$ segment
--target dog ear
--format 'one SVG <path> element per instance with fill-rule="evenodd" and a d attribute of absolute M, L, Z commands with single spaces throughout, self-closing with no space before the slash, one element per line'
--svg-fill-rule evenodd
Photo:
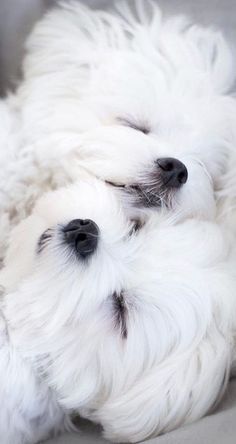
<path fill-rule="evenodd" d="M 230 92 L 233 86 L 235 79 L 235 70 L 233 52 L 230 46 L 223 36 L 220 31 L 195 25 L 191 25 L 186 21 L 179 18 L 175 18 L 166 22 L 161 37 L 160 47 L 166 58 L 172 66 L 173 72 L 177 80 L 177 85 L 180 89 L 186 87 L 191 91 L 192 90 L 199 95 L 203 92 L 209 94 L 212 90 L 218 94 L 224 94 Z"/>
<path fill-rule="evenodd" d="M 95 415 L 94 419 L 102 424 L 105 437 L 112 442 L 139 442 L 171 430 L 187 422 L 192 422 L 198 419 L 209 411 L 221 397 L 225 390 L 228 379 L 231 359 L 231 352 L 220 332 L 216 342 L 212 344 L 210 340 L 198 347 L 198 352 L 191 348 L 187 351 L 176 354 L 144 374 L 134 384 L 130 389 L 124 390 L 120 394 L 104 403 Z"/>
<path fill-rule="evenodd" d="M 199 26 L 191 26 L 186 33 L 186 37 L 189 43 L 192 47 L 193 52 L 196 51 L 196 62 L 197 60 L 200 68 L 202 68 L 202 72 L 209 75 L 209 79 L 214 90 L 218 93 L 223 94 L 229 92 L 233 85 L 235 78 L 234 74 L 235 70 L 233 55 L 233 53 L 229 44 L 224 37 L 221 32 L 216 30 L 207 28 L 205 29 Z"/>
<path fill-rule="evenodd" d="M 169 389 L 173 389 L 169 384 L 168 379 L 170 375 L 168 369 L 165 375 L 163 371 L 159 372 L 154 371 L 141 376 L 140 380 L 135 383 L 133 387 L 123 392 L 102 405 L 101 409 L 96 412 L 94 420 L 102 424 L 104 437 L 112 442 L 139 442 L 151 437 L 156 436 L 162 432 L 168 422 L 168 418 L 170 413 L 169 406 Z"/>
<path fill-rule="evenodd" d="M 152 50 L 152 46 L 157 52 L 157 60 L 169 63 L 169 70 L 166 74 L 173 72 L 176 77 L 179 75 L 180 80 L 186 76 L 183 86 L 194 87 L 195 82 L 197 82 L 199 92 L 206 86 L 208 93 L 212 88 L 219 94 L 223 94 L 230 91 L 235 81 L 235 67 L 233 54 L 233 50 L 220 31 L 216 29 L 192 24 L 188 17 L 181 15 L 174 16 L 165 20 L 157 4 L 151 1 L 138 0 L 133 9 L 125 2 L 119 2 L 118 8 L 122 15 L 133 27 L 133 31 L 135 38 L 140 40 L 140 45 L 147 45 L 147 51 Z M 142 26 L 136 27 L 139 22 Z"/>

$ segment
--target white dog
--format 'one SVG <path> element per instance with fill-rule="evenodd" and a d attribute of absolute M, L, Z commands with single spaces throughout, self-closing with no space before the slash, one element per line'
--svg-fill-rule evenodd
<path fill-rule="evenodd" d="M 169 213 L 161 211 L 141 227 L 127 219 L 113 189 L 102 182 L 96 180 L 85 183 L 81 182 L 45 195 L 38 203 L 32 215 L 20 224 L 13 232 L 5 266 L 0 275 L 0 282 L 5 293 L 1 303 L 1 346 L 0 357 L 1 393 L 0 432 L 2 444 L 31 444 L 70 426 L 69 415 L 76 413 L 102 424 L 105 436 L 112 441 L 125 442 L 139 441 L 201 417 L 216 403 L 225 388 L 233 358 L 233 341 L 236 327 L 235 254 L 223 229 L 212 222 L 189 219 L 176 225 L 169 218 Z"/>
<path fill-rule="evenodd" d="M 235 102 L 228 94 L 234 81 L 232 55 L 221 34 L 215 31 L 191 25 L 185 18 L 163 19 L 159 7 L 147 1 L 137 1 L 133 3 L 135 11 L 129 9 L 130 2 L 118 1 L 119 12 L 108 13 L 90 10 L 77 2 L 68 2 L 48 14 L 35 28 L 27 44 L 27 53 L 24 63 L 24 78 L 15 96 L 10 96 L 0 108 L 1 121 L 5 120 L 1 137 L 0 158 L 1 162 L 0 185 L 2 196 L 0 205 L 1 231 L 0 247 L 3 256 L 10 228 L 30 212 L 37 198 L 45 192 L 81 178 L 88 174 L 124 188 L 135 207 L 155 208 L 161 205 L 171 206 L 173 212 L 179 209 L 180 194 L 185 193 L 186 188 L 184 184 L 188 179 L 189 187 L 182 213 L 214 218 L 214 202 L 210 197 L 213 189 L 219 188 L 219 176 L 226 170 L 229 156 L 235 145 Z"/>
<path fill-rule="evenodd" d="M 1 230 L 0 248 L 2 256 L 11 227 L 31 212 L 37 197 L 50 190 L 89 176 L 88 183 L 75 184 L 43 197 L 30 217 L 17 227 L 11 237 L 10 247 L 0 279 L 5 295 L 2 302 L 2 357 L 0 361 L 4 407 L 0 416 L 0 433 L 4 444 L 30 444 L 70 426 L 69 415 L 75 412 L 102 424 L 105 436 L 115 441 L 137 441 L 199 418 L 213 406 L 223 391 L 233 359 L 233 339 L 235 332 L 235 257 L 227 234 L 213 222 L 216 212 L 215 191 L 220 184 L 219 178 L 229 171 L 235 140 L 235 104 L 228 94 L 233 81 L 231 53 L 219 33 L 190 26 L 186 19 L 163 20 L 158 7 L 150 5 L 149 12 L 144 9 L 145 1 L 137 3 L 137 17 L 127 9 L 127 1 L 121 8 L 121 15 L 90 11 L 77 3 L 68 3 L 50 14 L 37 26 L 28 43 L 28 53 L 24 65 L 24 80 L 16 94 L 1 104 L 0 113 L 5 120 L 1 128 L 0 212 Z M 141 212 L 150 214 L 149 221 L 143 220 Z M 149 209 L 163 207 L 152 215 Z"/>

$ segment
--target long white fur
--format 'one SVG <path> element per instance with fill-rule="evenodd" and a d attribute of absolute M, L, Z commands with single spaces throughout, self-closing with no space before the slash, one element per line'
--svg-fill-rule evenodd
<path fill-rule="evenodd" d="M 234 195 L 235 103 L 229 93 L 234 80 L 231 52 L 220 33 L 189 24 L 185 18 L 164 19 L 157 5 L 137 0 L 134 14 L 125 2 L 118 2 L 120 14 L 92 11 L 76 2 L 66 2 L 62 8 L 49 13 L 35 29 L 28 42 L 28 52 L 24 64 L 24 79 L 15 95 L 1 103 L 0 114 L 4 123 L 0 129 L 0 188 L 3 197 L 0 202 L 1 228 L 0 249 L 3 257 L 12 227 L 31 212 L 37 198 L 47 191 L 89 176 L 89 184 L 72 185 L 43 198 L 30 217 L 20 224 L 11 236 L 10 247 L 0 279 L 7 295 L 3 300 L 2 358 L 0 362 L 2 379 L 2 397 L 10 401 L 0 415 L 1 438 L 4 444 L 32 444 L 52 432 L 71 426 L 67 415 L 74 411 L 101 423 L 108 438 L 119 441 L 137 441 L 201 417 L 214 405 L 224 388 L 233 360 L 233 340 L 235 333 L 235 271 L 231 239 L 214 221 L 216 214 L 215 190 L 221 187 L 219 196 Z M 129 237 L 130 225 L 113 190 L 91 177 L 128 184 L 147 173 L 155 160 L 164 156 L 175 156 L 186 164 L 189 174 L 188 181 L 176 196 L 171 214 L 156 211 L 137 235 Z M 87 267 L 68 261 L 59 247 L 50 247 L 40 259 L 35 254 L 36 241 L 44 229 L 77 217 L 91 217 L 99 225 L 102 235 L 98 252 Z M 110 294 L 124 289 L 130 312 L 126 342 L 114 327 Z M 151 129 L 148 135 L 122 125 L 125 120 Z M 219 208 L 227 213 L 235 203 L 224 199 Z M 9 432 L 6 419 L 13 410 L 15 415 Z M 9 397 L 8 386 L 20 387 Z M 28 393 L 24 390 L 26 378 Z M 21 409 L 12 409 L 20 403 Z"/>
<path fill-rule="evenodd" d="M 77 184 L 45 195 L 37 204 L 32 215 L 13 230 L 10 247 L 0 279 L 5 292 L 1 305 L 6 325 L 1 334 L 2 347 L 0 352 L 1 394 L 4 400 L 0 416 L 1 442 L 5 444 L 35 444 L 44 433 L 57 432 L 63 427 L 62 417 L 68 426 L 68 414 L 77 413 L 102 424 L 105 435 L 109 440 L 121 442 L 136 442 L 200 418 L 218 401 L 226 386 L 234 356 L 234 347 L 236 302 L 235 287 L 236 280 L 235 253 L 227 233 L 213 222 L 189 219 L 175 225 L 167 213 L 161 212 L 150 219 L 138 232 L 131 234 L 132 223 L 127 219 L 113 190 L 96 180 Z M 88 262 L 81 261 L 61 242 L 60 228 L 74 218 L 90 218 L 96 222 L 100 230 L 98 249 Z M 125 338 L 116 321 L 113 294 L 122 292 L 126 309 L 127 337 Z M 37 243 L 42 233 L 49 228 L 53 228 L 53 237 L 41 253 L 37 254 Z M 5 419 L 11 417 L 10 426 Z M 6 387 L 11 387 L 11 397 Z"/>
<path fill-rule="evenodd" d="M 121 183 L 133 183 L 139 176 L 146 177 L 155 160 L 160 157 L 176 157 L 185 163 L 189 171 L 188 186 L 180 192 L 186 192 L 186 205 L 181 209 L 189 214 L 214 216 L 214 205 L 206 197 L 209 187 L 218 187 L 219 177 L 228 167 L 228 159 L 234 151 L 235 141 L 235 101 L 229 96 L 234 79 L 234 70 L 231 52 L 220 32 L 193 25 L 184 17 L 165 18 L 158 7 L 150 1 L 139 1 L 133 2 L 117 2 L 118 12 L 93 11 L 77 2 L 66 2 L 61 7 L 49 13 L 36 27 L 29 39 L 23 68 L 24 78 L 15 95 L 8 98 L 0 109 L 1 121 L 7 118 L 9 130 L 1 125 L 0 159 L 2 166 L 0 176 L 0 187 L 3 197 L 0 204 L 1 223 L 4 227 L 0 241 L 2 256 L 11 227 L 28 214 L 37 198 L 45 192 L 81 178 L 88 174 L 104 179 Z M 124 119 L 138 126 L 147 126 L 151 132 L 146 135 L 123 124 Z M 223 186 L 229 188 L 228 181 Z"/>

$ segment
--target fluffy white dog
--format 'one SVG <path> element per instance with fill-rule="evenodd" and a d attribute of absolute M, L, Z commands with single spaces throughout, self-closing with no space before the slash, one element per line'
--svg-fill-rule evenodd
<path fill-rule="evenodd" d="M 69 415 L 78 413 L 102 424 L 105 436 L 115 441 L 139 441 L 201 417 L 215 404 L 224 389 L 233 359 L 233 340 L 235 333 L 235 254 L 228 235 L 214 221 L 216 214 L 215 190 L 222 184 L 229 188 L 230 171 L 235 141 L 235 104 L 228 94 L 233 81 L 231 53 L 219 33 L 193 26 L 183 19 L 162 19 L 159 9 L 150 3 L 137 1 L 136 17 L 123 2 L 118 14 L 91 11 L 77 3 L 68 3 L 47 15 L 36 28 L 28 42 L 28 53 L 24 65 L 24 79 L 16 94 L 0 104 L 1 126 L 0 218 L 1 228 L 0 249 L 3 256 L 11 228 L 26 215 L 30 214 L 37 198 L 47 191 L 86 177 L 88 182 L 72 185 L 44 196 L 31 215 L 15 229 L 0 280 L 3 287 L 0 373 L 2 381 L 0 394 L 5 403 L 0 415 L 0 433 L 4 444 L 31 444 L 70 426 Z"/>
<path fill-rule="evenodd" d="M 52 192 L 41 198 L 32 215 L 20 224 L 13 232 L 5 266 L 0 275 L 0 280 L 4 293 L 1 303 L 1 342 L 0 361 L 1 391 L 0 433 L 2 444 L 31 444 L 70 426 L 69 415 L 76 413 L 102 424 L 106 437 L 112 441 L 125 442 L 139 441 L 201 417 L 216 403 L 225 388 L 233 358 L 233 341 L 236 327 L 235 254 L 223 229 L 212 222 L 189 219 L 176 225 L 163 210 L 141 227 L 127 219 L 113 189 L 102 182 L 95 180 Z"/>
<path fill-rule="evenodd" d="M 148 1 L 120 2 L 116 3 L 119 11 L 109 13 L 90 10 L 77 2 L 66 2 L 59 8 L 49 13 L 36 27 L 28 41 L 26 57 L 24 63 L 24 78 L 15 96 L 10 96 L 0 109 L 1 121 L 5 121 L 1 137 L 0 158 L 1 162 L 0 185 L 2 196 L 0 205 L 1 231 L 0 247 L 3 254 L 10 228 L 31 211 L 36 199 L 46 191 L 76 180 L 89 174 L 125 189 L 135 207 L 153 208 L 162 205 L 172 206 L 172 210 L 179 209 L 180 194 L 186 191 L 184 184 L 188 178 L 188 193 L 181 211 L 186 214 L 214 217 L 214 203 L 210 198 L 209 190 L 219 188 L 219 177 L 227 168 L 229 155 L 235 144 L 235 101 L 228 95 L 234 80 L 231 53 L 221 34 L 215 31 L 192 25 L 184 18 L 163 18 L 158 7 Z"/>

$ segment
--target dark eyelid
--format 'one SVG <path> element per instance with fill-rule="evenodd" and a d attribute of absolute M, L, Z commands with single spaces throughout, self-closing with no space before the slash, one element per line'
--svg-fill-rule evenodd
<path fill-rule="evenodd" d="M 37 245 L 37 254 L 40 254 L 44 249 L 50 241 L 52 237 L 52 229 L 50 228 L 46 230 L 45 230 L 39 238 Z"/>
<path fill-rule="evenodd" d="M 120 184 L 107 180 L 105 180 L 105 183 L 114 187 L 119 188 L 125 188 L 126 186 L 127 185 L 121 184 Z"/>
<path fill-rule="evenodd" d="M 142 221 L 137 219 L 138 220 L 133 220 L 131 221 L 133 224 L 131 229 L 129 233 L 129 236 L 133 236 L 132 235 L 137 233 L 143 226 L 144 224 Z"/>
<path fill-rule="evenodd" d="M 114 292 L 112 296 L 113 304 L 114 315 L 115 325 L 116 328 L 119 328 L 122 339 L 127 339 L 128 332 L 127 327 L 127 322 L 128 312 L 127 305 L 125 299 L 124 293 L 122 290 L 120 293 Z"/>
<path fill-rule="evenodd" d="M 141 124 L 135 123 L 128 119 L 124 118 L 117 118 L 118 122 L 124 126 L 126 126 L 138 131 L 139 131 L 146 135 L 147 134 L 150 132 L 150 128 L 146 125 L 145 124 Z"/>

